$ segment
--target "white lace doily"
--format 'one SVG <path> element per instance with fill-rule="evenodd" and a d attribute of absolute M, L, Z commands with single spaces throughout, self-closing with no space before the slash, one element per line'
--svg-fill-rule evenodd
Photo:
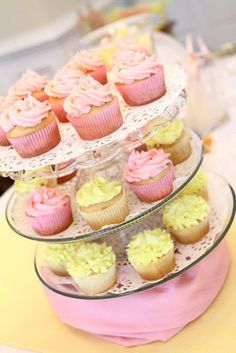
<path fill-rule="evenodd" d="M 25 205 L 27 196 L 20 196 L 14 193 L 11 198 L 7 208 L 7 219 L 14 230 L 20 234 L 35 240 L 46 241 L 62 241 L 78 239 L 93 238 L 104 235 L 103 233 L 112 232 L 118 225 L 111 225 L 103 227 L 101 231 L 94 232 L 83 218 L 78 213 L 75 201 L 75 179 L 59 187 L 71 196 L 74 212 L 74 223 L 63 232 L 53 236 L 48 236 L 48 237 L 37 235 L 28 223 L 25 214 Z M 151 203 L 145 203 L 140 201 L 130 189 L 123 179 L 123 170 L 119 169 L 115 166 L 111 172 L 110 179 L 121 180 L 125 190 L 128 202 L 129 214 L 124 222 L 117 227 L 124 228 L 128 226 L 127 222 L 144 217 L 148 213 L 155 210 L 158 206 L 160 207 L 165 203 L 176 195 L 192 177 L 200 165 L 202 160 L 202 142 L 195 133 L 191 132 L 190 133 L 192 152 L 189 158 L 183 162 L 175 166 L 175 172 L 176 178 L 174 182 L 174 191 L 167 197 L 159 201 Z"/>
<path fill-rule="evenodd" d="M 210 219 L 210 230 L 206 236 L 200 241 L 194 244 L 186 245 L 175 242 L 175 249 L 176 265 L 174 270 L 166 276 L 166 280 L 173 278 L 173 276 L 189 268 L 194 263 L 198 262 L 198 259 L 202 259 L 208 252 L 214 248 L 214 243 L 222 237 L 232 222 L 234 213 L 234 199 L 231 191 L 227 183 L 220 177 L 209 173 L 208 178 L 208 185 L 209 203 L 211 208 Z M 154 228 L 158 226 L 162 226 L 161 217 L 161 211 L 158 212 L 140 224 L 119 233 L 112 234 L 100 240 L 105 242 L 111 245 L 116 253 L 117 257 L 118 280 L 115 286 L 107 292 L 94 297 L 97 298 L 107 298 L 127 294 L 134 291 L 147 289 L 164 280 L 152 281 L 143 280 L 129 263 L 126 256 L 125 248 L 131 236 L 145 229 Z M 43 254 L 39 252 L 38 257 L 36 262 L 39 275 L 43 281 L 53 289 L 57 290 L 63 294 L 85 297 L 76 286 L 71 277 L 62 277 L 54 275 L 40 260 L 40 254 L 43 258 Z"/>
<path fill-rule="evenodd" d="M 175 111 L 183 105 L 183 99 L 181 94 L 185 86 L 185 75 L 183 70 L 177 65 L 165 66 L 165 75 L 167 90 L 165 95 L 157 101 L 140 107 L 131 107 L 125 104 L 123 100 L 121 102 L 121 108 L 124 121 L 123 125 L 115 132 L 103 138 L 92 141 L 87 141 L 80 139 L 71 124 L 59 124 L 62 141 L 54 149 L 37 157 L 29 158 L 21 158 L 12 147 L 0 147 L 0 173 L 5 176 L 12 173 L 21 172 L 25 170 L 35 170 L 50 165 L 54 165 L 78 158 L 87 152 L 96 150 L 106 145 L 125 139 L 130 134 L 143 127 L 152 120 L 160 116 L 160 123 L 164 114 L 171 115 L 171 107 L 176 108 Z"/>

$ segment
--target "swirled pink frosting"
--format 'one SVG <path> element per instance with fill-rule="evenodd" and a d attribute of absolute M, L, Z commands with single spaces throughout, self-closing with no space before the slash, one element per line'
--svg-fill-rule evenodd
<path fill-rule="evenodd" d="M 51 108 L 48 103 L 48 101 L 41 102 L 29 95 L 22 100 L 18 100 L 13 104 L 9 110 L 8 114 L 9 118 L 9 123 L 13 126 L 30 127 L 35 126 L 41 122 L 45 118 L 48 116 L 48 112 L 52 109 Z M 5 127 L 2 128 L 7 132 Z"/>
<path fill-rule="evenodd" d="M 78 84 L 80 77 L 84 75 L 84 73 L 80 70 L 76 68 L 69 68 L 63 67 L 62 69 L 58 70 L 53 79 L 53 80 L 48 83 L 45 88 L 45 91 L 48 96 L 56 97 L 61 98 L 67 97 L 71 92 L 74 86 Z"/>
<path fill-rule="evenodd" d="M 40 75 L 36 72 L 30 69 L 29 69 L 24 72 L 19 80 L 9 88 L 8 93 L 11 96 L 23 97 L 34 92 L 41 91 L 45 87 L 48 82 L 47 76 L 43 75 Z"/>
<path fill-rule="evenodd" d="M 45 186 L 42 186 L 41 188 L 31 194 L 31 195 L 28 199 L 26 205 L 26 213 L 28 216 L 35 217 L 42 215 L 50 214 L 54 212 L 56 209 L 70 201 L 70 200 L 69 196 L 65 194 L 58 189 L 53 188 L 49 188 Z"/>
<path fill-rule="evenodd" d="M 134 182 L 138 182 L 149 179 L 149 178 L 154 177 L 160 174 L 164 170 L 172 163 L 168 158 L 170 154 L 164 152 L 162 149 L 158 150 L 153 148 L 148 151 L 143 151 L 139 152 L 134 150 L 129 157 L 128 162 L 125 168 L 124 172 L 124 176 L 127 181 L 131 183 Z"/>
<path fill-rule="evenodd" d="M 93 106 L 99 107 L 112 100 L 112 95 L 110 89 L 109 84 L 103 85 L 98 82 L 88 75 L 84 75 L 86 76 L 80 78 L 78 85 L 74 88 L 69 96 L 65 99 L 64 106 L 64 110 L 70 115 L 74 117 L 79 117 L 82 113 L 87 113 L 91 110 Z"/>
<path fill-rule="evenodd" d="M 136 55 L 136 56 L 139 55 L 144 58 L 147 56 L 151 56 L 151 54 L 148 50 L 147 48 L 141 46 L 136 43 L 130 42 L 126 43 L 124 43 L 121 48 L 114 57 L 113 59 L 113 63 L 116 64 L 127 64 L 129 61 L 131 56 Z M 132 64 L 132 62 L 129 63 Z"/>
<path fill-rule="evenodd" d="M 13 105 L 19 98 L 15 96 L 10 96 L 2 97 L 1 95 L 0 100 L 0 124 L 3 130 L 6 132 L 10 131 L 14 126 L 14 124 L 12 124 L 9 118 L 9 112 Z"/>
<path fill-rule="evenodd" d="M 91 50 L 81 50 L 76 53 L 71 59 L 67 65 L 66 63 L 66 67 L 72 68 L 76 68 L 86 73 L 90 71 L 96 70 L 99 67 L 103 65 L 103 61 L 102 60 L 96 52 Z"/>
<path fill-rule="evenodd" d="M 131 51 L 124 52 L 123 56 L 117 64 L 112 68 L 110 76 L 111 80 L 117 83 L 121 83 L 128 84 L 132 83 L 136 80 L 141 80 L 149 77 L 157 72 L 159 64 L 157 59 L 155 55 L 149 56 L 142 51 L 136 51 L 129 50 Z"/>

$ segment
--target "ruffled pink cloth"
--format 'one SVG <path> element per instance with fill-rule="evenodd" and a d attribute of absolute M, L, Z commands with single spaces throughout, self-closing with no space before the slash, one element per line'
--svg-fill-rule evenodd
<path fill-rule="evenodd" d="M 78 329 L 89 332 L 101 338 L 126 346 L 136 346 L 146 344 L 157 340 L 166 341 L 173 337 L 189 323 L 201 315 L 206 310 L 216 297 L 222 286 L 226 277 L 229 265 L 229 259 L 226 245 L 223 241 L 218 247 L 203 260 L 199 263 L 178 277 L 155 288 L 147 291 L 119 298 L 102 300 L 83 300 L 71 298 L 58 294 L 51 290 L 45 287 L 45 291 L 54 311 L 63 322 Z M 195 321 L 194 325 L 201 324 Z"/>

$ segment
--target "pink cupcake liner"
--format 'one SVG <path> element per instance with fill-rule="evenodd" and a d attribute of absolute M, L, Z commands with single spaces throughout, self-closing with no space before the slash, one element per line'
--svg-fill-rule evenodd
<path fill-rule="evenodd" d="M 77 118 L 67 115 L 68 120 L 69 120 L 81 138 L 85 140 L 92 140 L 100 138 L 110 134 L 116 130 L 121 126 L 123 122 L 118 100 L 116 96 L 112 103 L 104 106 L 100 108 L 97 112 L 92 115 L 84 116 Z"/>
<path fill-rule="evenodd" d="M 28 220 L 35 232 L 41 235 L 53 235 L 63 231 L 64 230 L 70 226 L 70 225 L 73 221 L 73 217 L 71 207 L 71 203 L 69 200 L 66 204 L 55 209 L 56 210 L 52 213 L 47 215 L 42 215 L 35 217 L 31 217 L 26 214 Z"/>
<path fill-rule="evenodd" d="M 10 143 L 7 138 L 3 129 L 0 127 L 0 146 L 9 146 L 10 144 Z"/>
<path fill-rule="evenodd" d="M 67 175 L 60 177 L 57 178 L 57 180 L 58 184 L 64 184 L 64 183 L 69 181 L 74 177 L 77 175 L 77 170 Z"/>
<path fill-rule="evenodd" d="M 166 175 L 160 179 L 145 185 L 136 185 L 132 183 L 128 183 L 131 189 L 141 201 L 146 202 L 153 202 L 161 199 L 165 197 L 171 193 L 173 189 L 173 182 L 175 177 L 174 174 L 174 169 L 172 163 L 170 169 Z"/>
<path fill-rule="evenodd" d="M 132 106 L 137 106 L 149 103 L 162 97 L 166 93 L 166 88 L 164 78 L 164 69 L 162 65 L 158 65 L 157 73 L 145 79 L 134 82 L 130 84 L 116 84 L 116 86 L 126 103 Z"/>
<path fill-rule="evenodd" d="M 67 118 L 67 114 L 64 109 L 64 98 L 61 99 L 61 100 L 53 102 L 54 101 L 49 100 L 49 103 L 53 111 L 57 118 L 60 122 L 64 123 L 68 122 Z"/>
<path fill-rule="evenodd" d="M 52 119 L 54 120 L 46 127 L 39 130 L 28 135 L 23 136 L 15 138 L 9 138 L 10 142 L 20 156 L 25 158 L 37 156 L 42 154 L 52 149 L 59 143 L 61 139 L 56 119 Z"/>
<path fill-rule="evenodd" d="M 102 84 L 106 84 L 107 82 L 106 68 L 105 65 L 103 65 L 101 66 L 95 70 L 90 72 L 89 71 L 89 75 Z"/>

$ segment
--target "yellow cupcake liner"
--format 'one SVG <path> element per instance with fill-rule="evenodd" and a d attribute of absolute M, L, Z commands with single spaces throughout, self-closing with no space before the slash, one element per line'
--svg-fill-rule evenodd
<path fill-rule="evenodd" d="M 170 228 L 168 229 L 174 238 L 179 242 L 185 244 L 189 244 L 197 242 L 201 240 L 209 231 L 209 217 L 207 217 L 197 225 L 191 227 L 178 230 L 172 229 Z"/>
<path fill-rule="evenodd" d="M 175 265 L 175 259 L 174 250 L 171 250 L 165 255 L 159 259 L 146 265 L 134 264 L 132 264 L 132 265 L 140 275 L 143 279 L 150 280 L 155 280 L 159 279 L 163 277 L 174 269 Z"/>
<path fill-rule="evenodd" d="M 96 274 L 89 276 L 85 278 L 81 278 L 76 276 L 72 276 L 76 284 L 82 292 L 88 295 L 93 295 L 105 292 L 109 289 L 115 284 L 116 280 L 116 264 L 113 264 L 107 271 L 106 273 L 100 274 Z"/>

